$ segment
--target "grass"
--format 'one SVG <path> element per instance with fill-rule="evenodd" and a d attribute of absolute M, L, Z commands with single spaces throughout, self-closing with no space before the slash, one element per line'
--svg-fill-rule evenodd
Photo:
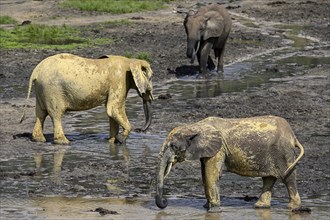
<path fill-rule="evenodd" d="M 124 56 L 128 58 L 134 58 L 148 61 L 149 62 L 151 61 L 151 57 L 149 53 L 147 52 L 138 52 L 134 54 L 130 52 L 126 51 L 125 51 L 123 55 Z"/>
<path fill-rule="evenodd" d="M 0 48 L 25 48 L 48 49 L 73 49 L 79 47 L 84 47 L 101 44 L 110 43 L 111 40 L 106 38 L 100 38 L 94 39 L 86 37 L 80 37 L 81 34 L 79 30 L 65 25 L 61 26 L 52 26 L 32 24 L 33 25 L 18 26 L 10 30 L 0 29 Z"/>
<path fill-rule="evenodd" d="M 116 14 L 121 14 L 137 12 L 155 10 L 159 9 L 164 8 L 164 4 L 174 0 L 116 0 L 65 0 L 61 5 L 66 8 L 72 8 L 87 11 L 91 11 L 106 12 Z"/>
<path fill-rule="evenodd" d="M 5 15 L 6 16 L 0 16 L 0 24 L 17 24 L 18 22 L 13 18 L 9 16 Z"/>
<path fill-rule="evenodd" d="M 17 21 L 9 16 L 0 16 L 0 24 L 14 24 L 19 23 Z"/>

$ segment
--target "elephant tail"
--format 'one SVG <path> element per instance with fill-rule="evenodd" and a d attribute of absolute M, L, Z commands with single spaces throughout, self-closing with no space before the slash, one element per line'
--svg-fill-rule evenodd
<path fill-rule="evenodd" d="M 36 71 L 33 71 L 33 72 L 30 78 L 28 91 L 26 101 L 24 108 L 22 118 L 21 116 L 20 123 L 21 123 L 25 120 L 25 116 L 28 103 L 28 99 L 29 100 L 32 87 L 33 82 L 37 79 L 36 75 L 37 75 Z"/>
<path fill-rule="evenodd" d="M 300 153 L 298 157 L 296 159 L 293 164 L 290 165 L 284 173 L 284 180 L 293 172 L 294 168 L 298 162 L 302 157 L 304 154 L 304 149 L 300 142 L 296 139 L 295 142 L 295 147 L 298 147 L 300 149 Z"/>

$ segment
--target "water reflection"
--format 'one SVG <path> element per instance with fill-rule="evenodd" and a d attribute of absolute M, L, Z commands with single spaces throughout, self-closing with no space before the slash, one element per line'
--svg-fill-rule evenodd
<path fill-rule="evenodd" d="M 53 173 L 52 178 L 53 182 L 59 185 L 60 183 L 61 185 L 61 173 L 64 156 L 67 150 L 67 147 L 63 146 L 60 146 L 59 148 L 58 146 L 53 155 Z M 40 180 L 42 175 L 42 166 L 44 159 L 44 154 L 40 152 L 39 152 L 34 155 L 35 169 L 35 178 L 38 180 Z"/>
<path fill-rule="evenodd" d="M 271 213 L 270 209 L 256 209 L 256 211 L 257 215 L 261 218 L 259 219 L 266 220 L 271 220 Z"/>
<path fill-rule="evenodd" d="M 111 158 L 111 159 L 116 160 L 121 160 L 128 161 L 130 156 L 130 153 L 128 148 L 126 144 L 120 144 L 122 145 L 115 144 L 111 144 L 110 142 L 109 147 L 109 154 Z M 121 155 L 120 152 L 120 151 L 122 151 Z"/>

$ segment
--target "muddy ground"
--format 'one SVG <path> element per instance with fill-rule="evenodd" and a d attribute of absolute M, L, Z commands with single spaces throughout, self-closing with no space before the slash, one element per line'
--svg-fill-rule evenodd
<path fill-rule="evenodd" d="M 34 120 L 34 98 L 29 104 L 27 118 L 22 125 L 18 123 L 22 113 L 29 77 L 33 69 L 43 58 L 62 52 L 68 52 L 87 57 L 98 57 L 104 54 L 113 54 L 122 55 L 128 52 L 134 53 L 142 51 L 147 52 L 151 55 L 151 65 L 154 72 L 153 84 L 160 87 L 167 82 L 194 73 L 196 65 L 192 67 L 185 55 L 186 46 L 184 29 L 182 24 L 185 12 L 200 5 L 193 1 L 179 1 L 172 3 L 169 8 L 158 11 L 115 16 L 102 13 L 91 13 L 59 8 L 58 1 L 1 1 L 1 14 L 8 14 L 21 21 L 30 20 L 34 23 L 46 23 L 58 25 L 63 23 L 77 25 L 85 30 L 86 35 L 97 37 L 108 37 L 115 40 L 111 44 L 95 47 L 77 49 L 68 51 L 56 50 L 18 49 L 13 50 L 1 49 L 0 70 L 0 121 L 1 161 L 34 155 L 39 152 L 53 152 L 56 147 L 51 144 L 51 125 L 49 121 L 46 125 L 46 131 L 49 142 L 45 144 L 31 142 L 30 138 Z M 283 117 L 289 121 L 298 138 L 305 148 L 305 155 L 298 165 L 298 186 L 300 194 L 305 197 L 325 195 L 329 196 L 329 155 L 329 100 L 330 62 L 316 65 L 308 65 L 294 64 L 296 71 L 288 77 L 276 79 L 248 92 L 226 93 L 210 98 L 200 98 L 184 103 L 175 103 L 175 94 L 168 92 L 173 97 L 165 100 L 156 99 L 153 106 L 153 123 L 147 134 L 166 134 L 175 126 L 200 120 L 208 116 L 231 117 L 245 117 L 270 114 Z M 329 52 L 330 20 L 330 3 L 321 0 L 267 1 L 237 1 L 223 1 L 233 17 L 233 26 L 225 56 L 225 64 L 229 65 L 271 50 L 276 50 L 283 47 L 293 47 L 294 43 L 287 29 L 275 25 L 290 25 L 305 26 L 299 33 L 307 39 L 302 47 L 294 49 L 302 51 L 309 47 L 323 47 Z M 92 160 L 80 166 L 84 172 L 74 169 L 63 174 L 63 180 L 82 179 L 95 180 L 102 176 L 112 176 L 111 168 L 120 169 L 125 163 L 109 161 L 98 163 Z M 59 195 L 115 196 L 104 189 L 80 190 L 75 181 L 66 181 L 65 187 L 51 182 L 43 182 L 41 189 L 30 192 L 31 196 Z M 169 194 L 178 195 L 194 196 L 193 188 L 197 195 L 203 195 L 200 176 L 196 176 L 196 184 L 192 186 L 176 186 L 178 177 L 193 172 L 198 173 L 198 162 L 192 162 L 193 166 L 185 163 L 173 172 L 167 181 Z M 140 179 L 133 179 L 121 182 L 127 186 L 123 196 L 145 194 L 153 196 L 156 158 L 148 157 L 151 164 Z M 221 181 L 220 186 L 222 195 L 245 196 L 258 196 L 261 185 L 260 179 L 252 179 L 248 181 Z M 1 169 L 1 183 L 7 182 L 14 179 L 31 178 L 36 175 L 33 169 L 30 173 L 22 172 L 9 172 Z M 115 19 L 129 19 L 131 23 L 127 25 L 103 23 L 95 26 L 94 22 L 101 22 Z M 277 197 L 287 197 L 283 184 L 276 184 L 274 192 Z M 285 71 L 281 65 L 271 65 L 262 68 L 278 73 Z M 137 127 L 144 121 L 141 114 L 132 126 Z M 191 109 L 187 111 L 168 112 L 163 109 Z M 140 185 L 144 185 L 145 190 L 137 191 Z M 70 113 L 63 122 L 70 121 Z M 133 160 L 143 161 L 144 157 Z M 3 190 L 2 195 L 8 195 Z"/>

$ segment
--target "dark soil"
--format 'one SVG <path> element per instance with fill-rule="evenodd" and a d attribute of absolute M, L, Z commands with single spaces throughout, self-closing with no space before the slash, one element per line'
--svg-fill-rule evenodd
<path fill-rule="evenodd" d="M 329 194 L 329 180 L 330 172 L 329 103 L 330 99 L 329 88 L 330 76 L 329 63 L 306 67 L 297 66 L 297 72 L 282 83 L 274 82 L 268 83 L 253 91 L 227 94 L 212 98 L 197 98 L 192 102 L 185 103 L 192 110 L 185 112 L 179 111 L 175 115 L 162 109 L 172 105 L 173 94 L 160 94 L 162 98 L 155 100 L 153 122 L 149 133 L 168 132 L 179 124 L 195 122 L 209 116 L 230 117 L 246 117 L 270 114 L 280 116 L 288 120 L 300 141 L 305 146 L 305 155 L 298 165 L 298 186 L 300 194 L 308 196 Z M 152 56 L 150 61 L 154 74 L 154 84 L 161 85 L 170 79 L 180 77 L 195 69 L 185 56 L 186 44 L 186 38 L 183 26 L 183 14 L 162 10 L 165 15 L 160 16 L 155 13 L 143 13 L 127 17 L 133 22 L 127 26 L 103 23 L 99 25 L 89 24 L 81 26 L 86 35 L 92 35 L 96 37 L 108 37 L 114 39 L 112 44 L 97 47 L 83 48 L 68 51 L 56 50 L 17 49 L 10 50 L 6 49 L 0 49 L 0 99 L 0 121 L 1 160 L 23 156 L 30 155 L 38 151 L 44 144 L 37 144 L 30 141 L 29 137 L 32 131 L 34 118 L 30 117 L 22 124 L 18 124 L 23 108 L 29 77 L 34 67 L 43 59 L 51 55 L 63 52 L 68 52 L 82 56 L 96 58 L 105 54 L 123 55 L 128 52 L 133 54 L 142 51 L 147 52 Z M 263 28 L 252 28 L 242 24 L 242 20 L 236 15 L 254 18 L 256 23 L 261 23 L 265 21 L 307 26 L 301 33 L 319 39 L 319 45 L 329 45 L 329 25 L 330 3 L 324 0 L 312 1 L 301 0 L 273 1 L 245 1 L 233 0 L 225 3 L 233 15 L 234 23 L 226 49 L 225 65 L 265 51 L 291 45 L 288 41 L 284 30 L 278 30 Z M 245 182 L 225 181 L 221 182 L 221 190 L 223 194 L 258 195 L 262 181 L 251 180 L 253 184 Z M 182 163 L 169 178 L 167 183 L 172 194 L 180 193 L 183 189 L 175 186 L 177 182 L 176 175 L 184 175 L 192 169 L 190 164 Z M 186 11 L 191 8 L 196 8 L 196 1 L 179 1 L 171 6 L 179 12 Z M 283 185 L 277 184 L 275 188 L 277 196 L 287 196 Z M 74 16 L 94 16 L 94 13 L 90 14 L 74 11 Z M 27 112 L 32 117 L 35 103 L 31 102 Z M 61 14 L 63 9 L 56 7 L 56 2 L 52 2 L 54 10 Z M 197 162 L 192 164 L 194 169 L 199 166 Z M 23 86 L 24 90 L 14 89 Z M 154 171 L 150 171 L 149 175 L 153 175 Z"/>

